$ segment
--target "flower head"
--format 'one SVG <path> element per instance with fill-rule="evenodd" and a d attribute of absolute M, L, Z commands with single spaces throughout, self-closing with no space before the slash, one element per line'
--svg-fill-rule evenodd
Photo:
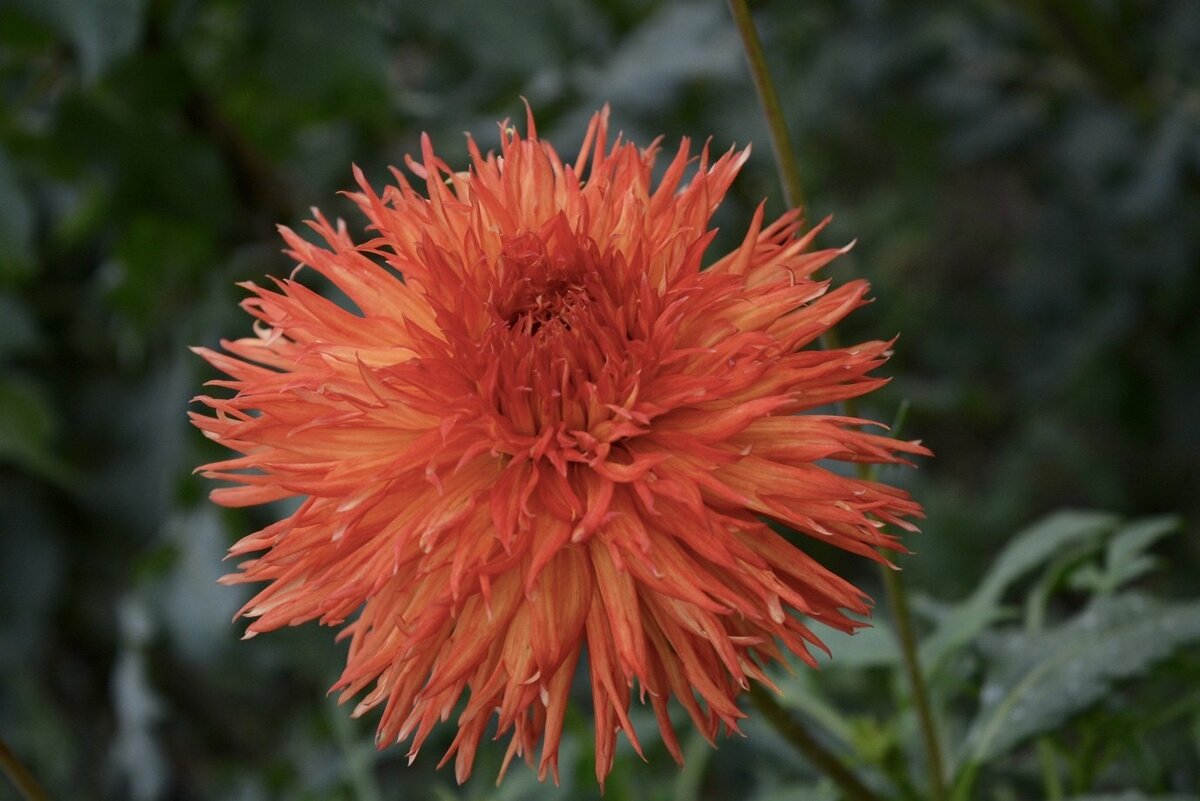
<path fill-rule="evenodd" d="M 827 461 L 896 462 L 925 449 L 863 430 L 868 421 L 809 411 L 869 392 L 885 381 L 869 374 L 888 357 L 888 341 L 826 351 L 807 347 L 863 301 L 867 285 L 854 280 L 835 289 L 811 276 L 843 251 L 809 249 L 817 229 L 801 235 L 798 210 L 765 227 L 760 206 L 740 247 L 703 269 L 711 217 L 749 152 L 731 150 L 711 163 L 705 148 L 693 173 L 686 139 L 654 187 L 655 150 L 607 140 L 607 111 L 595 115 L 574 164 L 564 163 L 528 120 L 526 137 L 502 125 L 500 156 L 470 147 L 471 169 L 453 172 L 422 138 L 422 160 L 406 162 L 424 193 L 398 172 L 380 195 L 356 172 L 360 191 L 349 195 L 370 221 L 370 238 L 360 244 L 318 212 L 310 226 L 325 242 L 322 248 L 283 228 L 291 257 L 334 283 L 357 308 L 347 309 L 290 279 L 245 285 L 257 335 L 197 351 L 225 375 L 233 397 L 200 397 L 213 413 L 191 415 L 203 433 L 242 455 L 203 467 L 204 475 L 236 484 L 213 492 L 214 502 L 233 507 L 298 498 L 294 513 L 235 544 L 232 554 L 251 555 L 229 582 L 269 582 L 241 612 L 253 619 L 247 635 L 314 620 L 343 628 L 350 641 L 346 668 L 336 685 L 344 699 L 366 692 L 354 713 L 382 706 L 379 743 L 410 740 L 413 757 L 436 724 L 457 712 L 457 735 L 448 753 L 463 781 L 492 715 L 509 751 L 533 762 L 540 742 L 539 778 L 554 771 L 565 709 L 584 646 L 594 705 L 597 774 L 602 782 L 610 769 L 618 730 L 641 750 L 627 711 L 634 695 L 653 707 L 669 752 L 682 759 L 667 707 L 673 697 L 707 739 L 738 726 L 737 696 L 785 649 L 812 664 L 809 648 L 822 646 L 805 621 L 851 631 L 868 608 L 865 596 L 768 526 L 769 521 L 872 559 L 900 546 L 884 524 L 910 529 L 921 508 L 901 490 L 831 472 Z"/>

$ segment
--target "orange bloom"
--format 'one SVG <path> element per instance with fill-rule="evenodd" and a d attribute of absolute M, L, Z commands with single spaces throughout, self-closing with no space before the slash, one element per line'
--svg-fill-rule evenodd
<path fill-rule="evenodd" d="M 349 195 L 370 221 L 371 238 L 359 244 L 320 214 L 310 224 L 325 248 L 283 229 L 289 255 L 334 283 L 357 308 L 347 309 L 288 278 L 269 288 L 246 283 L 256 336 L 197 351 L 231 379 L 210 382 L 236 394 L 198 398 L 213 414 L 192 414 L 194 425 L 241 456 L 202 467 L 205 476 L 236 483 L 211 494 L 219 505 L 242 506 L 298 498 L 294 513 L 237 543 L 233 555 L 253 554 L 229 582 L 269 582 L 241 613 L 253 618 L 247 636 L 316 619 L 350 638 L 346 669 L 336 685 L 344 700 L 369 688 L 354 714 L 382 706 L 378 742 L 410 741 L 412 758 L 438 722 L 457 714 L 456 775 L 463 782 L 493 712 L 497 737 L 511 733 L 507 759 L 521 754 L 532 764 L 540 740 L 539 779 L 553 771 L 570 691 L 584 647 L 594 706 L 597 776 L 602 782 L 611 767 L 618 730 L 642 752 L 627 712 L 633 695 L 653 706 L 667 749 L 682 758 L 667 706 L 673 696 L 707 739 L 739 725 L 738 696 L 784 648 L 812 665 L 810 619 L 844 631 L 861 625 L 844 612 L 868 613 L 867 597 L 767 526 L 767 520 L 875 560 L 878 548 L 900 548 L 884 524 L 911 530 L 921 508 L 902 491 L 829 471 L 828 461 L 898 462 L 924 448 L 864 431 L 865 420 L 802 412 L 864 394 L 885 382 L 868 374 L 888 357 L 889 341 L 826 351 L 807 346 L 862 302 L 868 285 L 856 280 L 834 289 L 810 277 L 842 250 L 808 251 L 817 228 L 801 236 L 798 210 L 765 227 L 760 206 L 740 247 L 704 269 L 710 218 L 749 153 L 732 150 L 711 163 L 705 150 L 690 181 L 686 139 L 655 188 L 651 171 L 657 149 L 607 142 L 607 112 L 594 116 L 573 166 L 537 137 L 531 115 L 526 138 L 503 125 L 500 157 L 470 145 L 471 170 L 454 173 L 422 138 L 422 160 L 406 164 L 424 183 L 424 195 L 401 174 L 378 195 L 356 170 L 360 191 Z"/>

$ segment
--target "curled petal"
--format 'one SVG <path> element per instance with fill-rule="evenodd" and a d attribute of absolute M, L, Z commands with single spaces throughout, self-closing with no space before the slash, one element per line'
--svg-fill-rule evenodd
<path fill-rule="evenodd" d="M 235 453 L 198 470 L 223 483 L 212 500 L 231 507 L 293 501 L 290 513 L 230 549 L 242 561 L 225 583 L 265 583 L 240 614 L 252 618 L 246 636 L 312 620 L 342 628 L 348 661 L 334 688 L 360 714 L 377 713 L 380 746 L 406 741 L 413 760 L 433 730 L 453 717 L 457 733 L 444 759 L 465 782 L 485 733 L 509 739 L 503 766 L 522 756 L 544 777 L 558 777 L 558 748 L 577 670 L 588 672 L 594 709 L 596 775 L 604 783 L 621 733 L 642 753 L 629 709 L 634 700 L 651 705 L 668 752 L 683 761 L 670 707 L 680 705 L 705 739 L 739 728 L 738 696 L 788 651 L 811 665 L 822 646 L 812 622 L 851 632 L 870 609 L 866 596 L 767 525 L 772 522 L 870 559 L 885 560 L 879 549 L 902 550 L 896 530 L 911 530 L 922 509 L 903 491 L 830 469 L 830 462 L 909 463 L 929 450 L 867 429 L 869 421 L 820 413 L 819 407 L 873 391 L 894 342 L 880 340 L 822 352 L 811 343 L 866 300 L 865 281 L 832 286 L 815 274 L 847 248 L 813 250 L 814 237 L 827 221 L 806 232 L 798 210 L 768 222 L 760 205 L 738 248 L 713 259 L 710 219 L 750 152 L 698 153 L 683 141 L 656 185 L 652 172 L 657 150 L 610 139 L 607 108 L 591 120 L 576 158 L 564 160 L 537 135 L 530 112 L 525 136 L 504 123 L 497 155 L 469 141 L 470 168 L 457 172 L 437 156 L 430 138 L 380 192 L 355 167 L 351 200 L 368 221 L 364 240 L 314 211 L 313 239 L 281 228 L 289 256 L 338 287 L 347 303 L 333 302 L 302 284 L 303 273 L 246 289 L 253 335 L 195 351 L 225 377 L 211 382 L 190 420 L 207 436 Z"/>

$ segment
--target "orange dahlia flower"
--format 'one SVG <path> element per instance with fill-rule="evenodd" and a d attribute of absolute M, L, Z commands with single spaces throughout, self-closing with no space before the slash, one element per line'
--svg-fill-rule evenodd
<path fill-rule="evenodd" d="M 817 229 L 801 236 L 798 210 L 765 227 L 760 206 L 740 247 L 704 268 L 713 213 L 749 153 L 732 150 L 711 163 L 705 148 L 693 173 L 686 139 L 654 187 L 655 150 L 607 140 L 607 112 L 594 116 L 574 164 L 565 164 L 528 119 L 526 137 L 502 125 L 500 156 L 470 147 L 471 169 L 453 172 L 422 138 L 422 161 L 407 160 L 425 193 L 394 170 L 395 185 L 376 193 L 356 170 L 360 191 L 349 195 L 370 221 L 370 238 L 360 243 L 317 212 L 310 226 L 326 243 L 322 248 L 283 228 L 291 257 L 335 284 L 357 308 L 345 308 L 288 278 L 270 288 L 246 283 L 256 335 L 197 351 L 230 379 L 210 382 L 234 396 L 198 398 L 213 413 L 191 415 L 204 434 L 242 455 L 202 467 L 204 475 L 238 485 L 213 491 L 213 501 L 230 507 L 300 499 L 292 514 L 235 544 L 232 555 L 253 554 L 229 582 L 270 582 L 241 612 L 253 620 L 246 636 L 312 620 L 343 628 L 350 641 L 346 669 L 335 686 L 344 700 L 369 688 L 354 714 L 382 706 L 378 742 L 409 741 L 412 758 L 438 722 L 457 716 L 456 778 L 465 780 L 490 717 L 497 716 L 496 737 L 511 733 L 507 759 L 541 750 L 538 778 L 553 770 L 573 680 L 584 649 L 594 708 L 596 773 L 602 782 L 611 767 L 618 730 L 641 752 L 628 712 L 632 694 L 653 706 L 667 749 L 682 759 L 668 709 L 672 696 L 707 739 L 739 725 L 738 695 L 787 649 L 812 665 L 811 647 L 823 647 L 806 620 L 849 631 L 861 624 L 845 612 L 867 613 L 867 597 L 768 526 L 769 521 L 872 559 L 900 545 L 884 525 L 910 529 L 921 508 L 901 490 L 831 471 L 829 461 L 896 462 L 925 449 L 862 430 L 868 421 L 808 411 L 868 392 L 885 382 L 869 374 L 887 358 L 890 343 L 877 341 L 829 351 L 807 347 L 863 301 L 867 283 L 853 280 L 835 289 L 811 276 L 842 250 L 808 251 Z"/>

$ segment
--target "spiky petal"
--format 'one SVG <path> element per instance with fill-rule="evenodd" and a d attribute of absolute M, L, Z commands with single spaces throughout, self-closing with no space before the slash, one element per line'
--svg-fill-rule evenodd
<path fill-rule="evenodd" d="M 870 391 L 884 382 L 870 373 L 886 359 L 890 342 L 870 342 L 827 352 L 809 346 L 864 300 L 867 284 L 854 280 L 833 289 L 812 275 L 843 251 L 810 249 L 818 227 L 802 235 L 796 210 L 767 226 L 760 206 L 740 247 L 703 270 L 713 213 L 749 153 L 732 149 L 711 163 L 705 149 L 693 173 L 686 139 L 655 186 L 651 176 L 656 151 L 608 141 L 606 110 L 593 118 L 575 163 L 564 163 L 528 120 L 526 137 L 502 125 L 500 155 L 481 153 L 471 141 L 471 169 L 453 173 L 423 137 L 421 160 L 378 194 L 356 170 L 360 190 L 349 195 L 370 221 L 370 238 L 360 244 L 317 212 L 311 225 L 324 247 L 282 228 L 292 258 L 335 284 L 357 308 L 345 309 L 290 278 L 266 287 L 246 283 L 256 336 L 197 351 L 230 379 L 211 382 L 234 395 L 199 398 L 212 412 L 191 417 L 205 434 L 242 455 L 203 467 L 205 476 L 234 483 L 212 493 L 215 502 L 232 507 L 301 498 L 297 511 L 236 544 L 231 553 L 250 556 L 229 582 L 268 582 L 245 608 L 249 635 L 313 620 L 343 629 L 350 642 L 346 669 L 336 685 L 344 700 L 365 693 L 354 714 L 380 707 L 379 742 L 409 741 L 413 758 L 435 725 L 456 713 L 457 736 L 447 755 L 464 781 L 490 717 L 510 740 L 508 755 L 537 761 L 539 778 L 554 773 L 565 708 L 585 644 L 595 715 L 597 777 L 608 775 L 619 730 L 641 751 L 627 712 L 634 695 L 653 707 L 669 752 L 683 759 L 667 706 L 674 697 L 706 739 L 739 726 L 738 696 L 784 648 L 809 663 L 819 642 L 806 620 L 849 631 L 868 610 L 866 596 L 766 525 L 767 520 L 872 559 L 899 545 L 884 523 L 908 530 L 921 508 L 902 491 L 828 471 L 828 461 L 896 462 L 925 448 L 864 431 L 869 422 L 811 411 Z"/>

